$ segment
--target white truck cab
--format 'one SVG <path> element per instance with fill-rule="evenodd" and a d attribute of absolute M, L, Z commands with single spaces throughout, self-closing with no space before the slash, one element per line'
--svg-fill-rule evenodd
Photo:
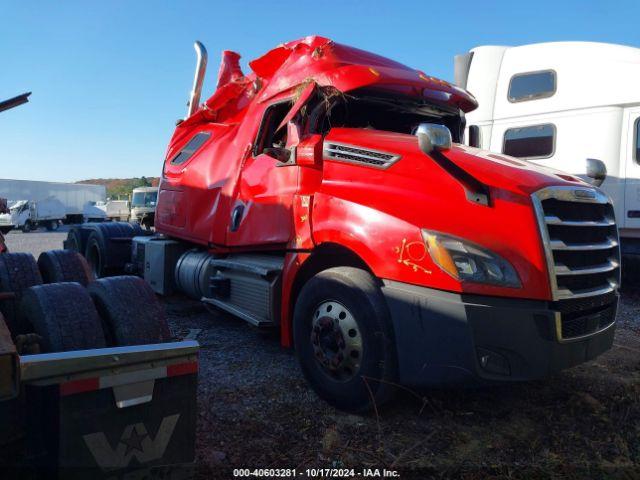
<path fill-rule="evenodd" d="M 58 200 L 54 198 L 49 198 L 44 200 L 38 201 L 19 200 L 9 204 L 9 213 L 0 214 L 0 225 L 4 229 L 9 227 L 19 229 L 26 233 L 43 226 L 50 231 L 57 230 L 60 224 L 65 217 L 65 206 Z"/>
<path fill-rule="evenodd" d="M 638 126 L 640 115 L 640 49 L 620 45 L 585 42 L 551 42 L 514 47 L 500 46 L 481 46 L 455 58 L 455 82 L 470 91 L 478 100 L 480 108 L 467 114 L 466 140 L 469 145 L 506 154 L 558 169 L 585 178 L 593 159 L 602 161 L 606 167 L 607 175 L 601 187 L 613 200 L 619 226 L 623 253 L 640 254 L 640 137 Z"/>
<path fill-rule="evenodd" d="M 131 205 L 130 222 L 134 223 L 138 223 L 147 229 L 153 228 L 155 217 L 155 211 L 157 203 L 158 193 L 158 187 L 139 187 L 134 189 L 133 188 Z"/>

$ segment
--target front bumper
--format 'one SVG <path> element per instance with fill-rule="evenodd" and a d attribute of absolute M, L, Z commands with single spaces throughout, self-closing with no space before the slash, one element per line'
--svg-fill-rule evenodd
<path fill-rule="evenodd" d="M 382 290 L 390 310 L 397 345 L 399 374 L 401 383 L 414 386 L 431 386 L 451 384 L 477 385 L 508 381 L 521 381 L 543 378 L 555 372 L 591 360 L 612 347 L 614 334 L 617 294 L 610 298 L 607 305 L 595 308 L 598 313 L 575 319 L 566 324 L 566 333 L 577 321 L 594 327 L 585 334 L 575 334 L 574 338 L 562 338 L 562 315 L 553 303 L 544 301 L 499 298 L 473 295 L 463 295 L 391 281 L 385 281 Z"/>
<path fill-rule="evenodd" d="M 0 227 L 13 227 L 14 225 L 12 218 L 10 215 L 2 214 L 0 214 Z"/>

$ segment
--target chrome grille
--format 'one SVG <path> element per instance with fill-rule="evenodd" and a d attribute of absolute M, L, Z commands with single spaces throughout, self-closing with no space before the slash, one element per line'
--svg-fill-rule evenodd
<path fill-rule="evenodd" d="M 400 159 L 400 156 L 390 153 L 373 150 L 351 145 L 332 142 L 327 142 L 324 147 L 324 158 L 350 163 L 362 164 L 373 167 L 384 169 L 388 168 Z"/>
<path fill-rule="evenodd" d="M 532 195 L 544 244 L 554 300 L 576 299 L 608 294 L 616 291 L 620 281 L 620 257 L 618 231 L 615 222 L 612 204 L 605 194 L 595 189 L 570 187 L 551 187 L 538 191 Z"/>

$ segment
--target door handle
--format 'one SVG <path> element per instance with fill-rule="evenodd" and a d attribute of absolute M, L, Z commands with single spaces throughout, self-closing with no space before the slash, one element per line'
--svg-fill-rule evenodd
<path fill-rule="evenodd" d="M 244 205 L 241 204 L 236 206 L 233 210 L 231 216 L 230 229 L 231 233 L 237 231 L 239 227 L 241 222 L 244 209 Z"/>

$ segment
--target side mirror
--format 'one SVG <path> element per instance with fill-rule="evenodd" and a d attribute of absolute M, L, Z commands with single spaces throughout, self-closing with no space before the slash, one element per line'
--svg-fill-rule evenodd
<path fill-rule="evenodd" d="M 443 125 L 427 123 L 421 123 L 416 132 L 421 150 L 426 154 L 429 154 L 435 150 L 439 151 L 451 149 L 452 140 L 451 133 L 449 129 Z"/>
<path fill-rule="evenodd" d="M 605 163 L 600 160 L 588 158 L 586 161 L 587 165 L 586 176 L 590 178 L 589 183 L 597 187 L 599 187 L 605 180 L 607 175 L 607 171 Z"/>
<path fill-rule="evenodd" d="M 468 129 L 468 145 L 477 148 L 481 148 L 481 131 L 479 125 L 470 125 Z"/>

